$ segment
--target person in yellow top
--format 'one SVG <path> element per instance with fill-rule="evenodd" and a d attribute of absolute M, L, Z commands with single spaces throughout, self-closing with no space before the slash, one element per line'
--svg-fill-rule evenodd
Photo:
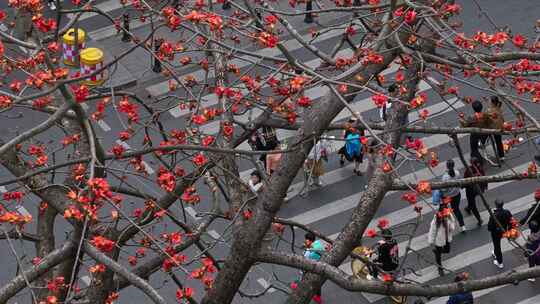
<path fill-rule="evenodd" d="M 491 100 L 491 104 L 488 109 L 488 113 L 490 120 L 490 128 L 492 129 L 503 130 L 504 126 L 504 118 L 502 108 L 502 104 L 497 96 L 493 96 L 489 99 Z M 504 160 L 504 149 L 502 141 L 502 134 L 494 134 L 493 137 L 497 151 L 496 151 L 498 155 L 500 160 Z"/>
<path fill-rule="evenodd" d="M 460 123 L 462 127 L 482 128 L 485 129 L 490 128 L 491 124 L 490 116 L 483 112 L 483 106 L 481 102 L 476 99 L 472 104 L 474 115 L 470 116 L 466 118 L 460 118 Z M 470 153 L 471 158 L 475 157 L 483 162 L 483 158 L 479 151 L 479 143 L 485 143 L 487 137 L 484 135 L 475 133 L 471 133 L 470 140 Z"/>

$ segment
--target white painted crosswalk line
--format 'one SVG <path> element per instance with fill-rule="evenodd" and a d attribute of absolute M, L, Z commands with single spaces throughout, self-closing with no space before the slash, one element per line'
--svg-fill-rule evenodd
<path fill-rule="evenodd" d="M 93 5 L 92 7 L 100 10 L 106 13 L 108 13 L 125 7 L 126 8 L 131 6 L 129 2 L 124 6 L 122 5 L 120 0 L 109 0 Z M 78 20 L 78 21 L 82 21 L 99 15 L 100 14 L 94 13 L 85 13 L 84 12 Z M 68 18 L 73 19 L 75 15 L 75 14 L 70 14 Z"/>
<path fill-rule="evenodd" d="M 326 173 L 320 179 L 326 184 L 332 184 L 351 177 L 353 175 L 351 171 L 352 164 Z M 425 145 L 428 149 L 447 143 L 449 140 L 449 136 L 442 134 L 437 134 L 422 138 Z M 447 105 L 444 103 L 437 103 L 437 104 L 424 108 L 432 113 L 436 113 L 445 110 L 437 115 L 438 116 L 448 113 L 452 109 L 447 109 Z M 303 182 L 292 185 L 289 190 L 289 197 L 291 198 L 297 195 L 303 186 Z M 454 98 L 449 100 L 449 102 L 456 110 L 464 106 L 462 102 Z M 249 169 L 240 172 L 240 178 L 245 179 L 249 176 L 253 169 Z M 418 113 L 414 112 L 410 114 L 410 121 L 418 120 Z M 343 117 L 336 117 L 339 119 L 334 119 L 334 123 L 336 121 L 350 116 L 351 115 Z M 458 138 L 460 139 L 466 136 L 466 134 L 458 134 Z M 359 107 L 355 107 L 353 103 L 353 109 L 358 110 L 363 110 Z M 365 101 L 361 101 L 358 103 L 362 103 Z M 357 111 L 361 113 L 363 111 Z M 248 147 L 243 149 L 249 149 Z"/>
<path fill-rule="evenodd" d="M 517 303 L 515 304 L 536 304 L 540 303 L 540 295 L 538 295 L 524 300 Z"/>
<path fill-rule="evenodd" d="M 372 101 L 370 97 L 352 103 L 348 106 L 355 112 L 361 113 L 376 109 L 375 105 Z M 312 100 L 316 100 L 320 98 L 329 91 L 328 87 L 324 86 L 309 89 L 305 91 L 305 96 L 309 96 Z M 200 127 L 201 132 L 208 134 L 217 134 L 220 129 L 220 121 L 213 121 Z M 235 117 L 235 120 L 241 123 L 248 124 L 250 121 L 250 117 L 255 117 L 263 113 L 263 110 L 254 108 L 252 114 L 247 113 L 243 115 Z M 278 129 L 276 133 L 279 140 L 283 141 L 295 134 L 297 132 L 292 130 Z M 449 107 L 446 104 L 441 102 L 426 108 L 431 113 L 437 113 Z M 350 110 L 345 108 L 332 120 L 335 122 L 348 118 L 351 116 Z M 421 81 L 418 88 L 419 92 L 423 92 L 430 89 L 429 85 L 425 82 Z M 409 114 L 410 121 L 418 120 L 419 116 L 418 112 L 414 111 Z M 455 104 L 456 108 L 464 105 L 455 98 L 448 101 Z M 242 149 L 249 149 L 248 143 L 244 142 L 237 148 Z M 447 113 L 453 109 L 447 109 Z"/>
<path fill-rule="evenodd" d="M 313 209 L 293 217 L 289 219 L 307 225 L 313 223 L 326 217 L 328 217 L 353 208 L 357 204 L 360 193 L 355 193 L 355 194 L 325 205 L 319 208 Z M 435 168 L 425 168 L 412 172 L 401 177 L 402 181 L 411 181 L 427 179 L 432 179 L 434 174 L 437 176 L 441 176 L 445 170 L 444 166 L 439 165 Z M 336 183 L 352 176 L 351 172 L 345 168 L 339 168 L 324 175 L 322 179 L 325 182 L 326 186 Z M 440 134 L 425 138 L 424 142 L 428 148 L 432 148 L 436 146 L 437 142 L 441 140 Z M 457 157 L 453 160 L 456 162 L 456 170 L 463 168 Z M 294 190 L 288 193 L 289 197 L 293 197 L 296 192 Z M 302 186 L 302 182 L 292 186 L 297 188 Z M 527 168 L 526 164 L 519 167 L 523 170 Z M 396 214 L 395 217 L 399 218 L 400 214 Z M 412 208 L 406 208 L 413 212 Z M 414 213 L 410 213 L 413 215 L 414 219 Z"/>
<path fill-rule="evenodd" d="M 387 218 L 392 226 L 398 225 L 416 218 L 417 214 L 411 206 L 405 206 L 407 207 L 388 213 L 380 218 Z M 513 169 L 517 172 L 522 172 L 527 169 L 529 163 L 525 163 L 507 170 L 499 174 L 510 174 L 514 172 Z M 377 218 L 370 223 L 369 228 L 376 228 L 379 218 Z M 356 198 L 355 204 L 351 204 L 349 209 L 354 208 L 358 202 L 359 194 L 351 195 Z M 502 185 L 498 185 L 506 182 L 500 183 L 491 183 L 489 189 L 494 189 Z M 339 233 L 336 233 L 332 235 L 329 237 L 332 239 L 336 239 Z M 459 170 L 458 165 L 458 158 L 454 159 L 456 162 L 456 169 Z M 324 210 L 320 210 L 318 211 L 324 213 Z M 429 202 L 432 198 L 427 198 Z M 466 196 L 462 194 L 463 199 Z M 309 220 L 306 221 L 310 222 Z"/>
<path fill-rule="evenodd" d="M 473 298 L 477 300 L 481 297 L 488 294 L 500 289 L 512 285 L 500 285 L 502 286 L 498 286 L 473 292 Z M 448 298 L 449 297 L 441 297 L 426 303 L 429 304 L 447 304 Z M 528 264 L 523 264 L 513 269 L 518 271 L 526 269 L 528 266 Z M 532 303 L 536 304 L 540 303 L 540 299 L 538 299 L 538 302 L 534 302 Z M 520 302 L 516 304 L 522 304 L 524 303 Z"/>
<path fill-rule="evenodd" d="M 166 94 L 169 90 L 169 86 L 168 81 L 164 81 L 146 88 L 147 92 L 154 97 Z M 255 58 L 256 59 L 259 57 L 254 57 L 249 55 L 245 55 L 231 60 L 228 64 L 233 64 L 240 69 L 253 64 L 249 61 L 245 61 Z M 272 57 L 276 57 L 282 54 L 278 48 L 266 48 L 253 52 L 259 56 Z M 305 47 L 295 39 L 290 39 L 283 43 L 284 47 L 290 52 L 294 52 Z M 337 30 L 335 31 L 329 31 L 319 36 L 316 43 L 322 43 L 327 40 L 343 34 L 342 31 Z M 206 71 L 200 69 L 192 73 L 189 73 L 197 79 L 201 79 L 206 75 Z M 301 36 L 302 39 L 308 41 L 312 39 L 312 37 L 310 33 Z M 211 69 L 208 73 L 208 77 L 212 79 L 215 75 Z M 177 117 L 184 115 L 180 113 Z"/>
<path fill-rule="evenodd" d="M 270 285 L 264 278 L 260 278 L 256 280 L 258 281 L 257 282 L 265 289 L 269 287 Z M 271 293 L 275 292 L 275 289 L 273 288 L 271 288 L 266 292 Z"/>
<path fill-rule="evenodd" d="M 146 167 L 145 168 L 149 175 L 153 175 L 155 172 L 153 169 L 147 162 L 143 161 L 142 160 L 142 164 Z M 129 151 L 132 150 L 130 146 L 130 145 L 125 142 L 120 140 L 116 140 L 116 142 L 117 144 L 122 146 L 127 150 Z"/>
<path fill-rule="evenodd" d="M 516 214 L 528 210 L 531 205 L 534 201 L 534 194 L 530 194 L 512 201 L 505 204 L 505 209 L 509 209 L 512 214 Z M 428 242 L 428 233 L 426 233 L 416 237 L 412 239 L 411 247 L 415 250 L 421 250 L 430 246 Z M 373 303 L 385 297 L 377 294 L 367 294 L 363 294 L 370 303 Z M 404 255 L 406 251 L 407 242 L 405 241 L 400 243 L 399 244 L 399 251 L 400 257 Z M 476 219 L 473 216 L 465 218 L 465 224 L 470 227 L 476 223 Z M 484 211 L 479 214 L 484 219 L 484 223 L 486 226 L 489 218 L 489 211 Z M 349 266 L 346 272 L 351 275 L 351 270 Z M 462 264 L 461 267 L 466 266 L 470 264 Z M 426 220 L 430 221 L 431 217 L 427 217 Z M 492 252 L 488 250 L 489 254 Z M 505 182 L 506 185 L 509 182 Z"/>

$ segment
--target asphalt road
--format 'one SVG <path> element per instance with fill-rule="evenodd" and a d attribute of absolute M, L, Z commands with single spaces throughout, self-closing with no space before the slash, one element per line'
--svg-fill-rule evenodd
<path fill-rule="evenodd" d="M 280 217 L 294 219 L 332 237 L 339 233 L 359 198 L 366 182 L 365 178 L 353 175 L 351 166 L 340 167 L 337 156 L 332 154 L 327 164 L 322 188 L 314 189 L 304 198 L 296 195 L 301 187 L 301 176 L 297 177 L 290 191 L 291 200 L 279 213 Z M 490 239 L 486 227 L 476 228 L 474 218 L 466 215 L 467 233 L 456 236 L 450 253 L 444 257 L 443 266 L 456 271 L 469 271 L 473 277 L 481 277 L 501 272 L 492 264 Z M 271 284 L 280 290 L 271 290 L 263 296 L 253 299 L 237 297 L 234 303 L 282 303 L 286 296 L 280 291 L 288 289 L 288 284 L 299 276 L 299 272 L 277 266 L 256 265 L 243 284 L 242 290 L 250 295 L 260 292 Z M 499 27 L 510 26 L 513 33 L 521 33 L 528 37 L 534 37 L 533 27 L 540 13 L 536 0 L 520 1 L 519 5 L 510 1 L 494 0 L 478 1 Z M 540 185 L 534 180 L 491 184 L 486 196 L 491 203 L 495 198 L 503 199 L 514 214 L 520 219 L 532 202 L 531 192 Z M 456 159 L 457 155 L 446 135 L 432 135 L 422 137 L 427 146 L 438 151 L 441 164 L 431 172 L 417 162 L 408 162 L 398 170 L 405 180 L 436 179 L 443 173 L 445 160 Z M 523 282 L 516 286 L 508 286 L 475 293 L 475 303 L 508 303 L 529 304 L 540 303 L 538 283 Z M 395 234 L 410 233 L 410 223 L 414 221 L 413 209 L 400 199 L 401 193 L 388 193 L 377 213 L 377 218 L 388 218 Z M 0 124 L 3 129 L 2 139 L 9 139 L 29 126 L 45 119 L 45 115 L 23 108 L 18 108 L 3 115 Z M 109 106 L 104 120 L 95 126 L 106 151 L 116 144 L 118 132 L 124 128 L 125 117 Z M 367 294 L 347 292 L 328 282 L 323 289 L 324 303 L 386 303 L 387 299 Z M 507 160 L 502 168 L 488 167 L 488 175 L 511 170 L 524 171 L 537 148 L 528 141 L 509 152 Z M 456 126 L 457 114 L 450 109 L 425 85 L 420 86 L 429 96 L 427 106 L 434 115 L 428 123 L 439 126 Z M 407 258 L 407 269 L 414 269 L 419 276 L 408 273 L 406 278 L 428 284 L 453 281 L 451 274 L 440 279 L 428 262 L 412 255 Z M 459 1 L 463 8 L 462 18 L 465 23 L 465 33 L 470 35 L 481 29 L 487 32 L 493 31 L 493 24 L 479 13 L 473 1 Z M 220 241 L 209 251 L 218 259 L 226 257 L 232 232 L 225 221 L 217 221 L 210 227 L 206 239 L 210 244 L 216 239 Z M 88 30 L 90 39 L 97 37 L 106 45 L 124 47 L 118 38 L 112 35 L 101 17 L 90 17 L 81 21 L 81 26 Z M 149 94 L 153 98 L 166 95 L 167 80 L 147 73 L 132 90 L 145 99 Z M 158 162 L 153 157 L 144 157 L 149 169 L 149 176 L 135 176 L 128 179 L 141 191 L 157 196 L 163 193 L 155 183 Z M 159 106 L 172 109 L 160 115 L 166 130 L 182 128 L 187 113 L 177 110 L 177 97 L 159 101 Z M 56 162 L 73 156 L 74 150 L 62 150 L 59 143 L 64 134 L 59 127 L 35 138 L 52 150 L 57 149 Z M 422 256 L 432 260 L 431 250 L 425 240 L 431 214 L 427 205 L 424 209 L 424 220 L 416 232 L 416 236 L 411 246 Z M 5 240 L 4 258 L 0 262 L 0 284 L 4 283 L 16 273 L 17 265 Z M 366 120 L 378 120 L 378 113 L 367 95 L 360 94 L 352 105 Z M 167 298 L 170 303 L 174 303 L 176 286 L 164 274 L 157 274 L 150 280 Z M 505 271 L 527 264 L 520 252 L 505 244 L 503 248 Z M 145 296 L 132 287 L 119 298 L 119 303 L 146 303 Z M 174 215 L 192 223 L 199 221 L 193 208 L 188 208 L 184 215 L 178 202 L 171 210 Z M 26 254 L 25 263 L 32 259 L 33 247 L 15 241 L 11 243 L 19 254 Z M 312 54 L 299 47 L 293 53 L 296 58 L 314 65 L 318 63 Z M 316 44 L 327 52 L 335 45 L 336 35 L 329 34 Z M 59 244 L 69 226 L 61 217 L 57 222 L 55 233 Z M 144 135 L 142 128 L 125 144 L 136 149 L 141 146 Z M 123 11 L 114 1 L 98 1 L 115 16 Z M 209 209 L 209 194 L 202 190 L 203 201 L 195 208 L 199 212 Z M 125 200 L 124 207 L 127 213 L 143 205 L 140 201 Z M 253 169 L 249 162 L 240 159 L 240 169 L 243 177 Z M 325 94 L 324 88 L 315 88 L 306 93 L 315 100 Z M 203 288 L 197 281 L 186 279 L 186 285 L 194 287 L 198 299 Z M 33 198 L 23 204 L 27 211 L 35 214 L 37 201 Z M 540 108 L 536 105 L 524 103 L 525 107 L 536 117 L 540 117 Z M 486 94 L 470 88 L 461 88 L 463 95 L 483 96 Z M 195 263 L 176 273 L 183 279 L 199 264 Z M 211 123 L 201 129 L 211 134 L 219 131 L 219 124 Z M 470 114 L 470 108 L 457 99 L 453 107 Z M 159 133 L 154 129 L 149 129 L 147 133 L 156 144 L 160 141 Z M 115 173 L 120 176 L 126 163 L 112 163 L 108 165 L 118 169 Z M 136 30 L 141 36 L 149 32 L 149 25 L 141 24 Z M 88 269 L 84 266 L 79 283 L 84 289 Z M 460 141 L 465 153 L 469 152 L 467 136 L 462 136 Z M 244 60 L 237 63 L 243 72 L 251 67 Z M 401 254 L 405 253 L 405 238 L 398 238 Z M 277 245 L 280 250 L 291 251 L 290 245 L 281 243 Z M 10 179 L 10 175 L 1 168 L 0 180 Z M 428 303 L 447 303 L 445 298 L 431 299 Z M 279 131 L 279 138 L 284 140 L 293 134 Z M 296 245 L 300 246 L 302 234 L 295 231 Z M 27 303 L 28 294 L 20 294 L 19 303 Z M 207 106 L 212 104 L 213 96 L 204 94 Z M 487 224 L 487 213 L 479 202 L 479 208 Z M 336 120 L 345 120 L 349 116 L 343 111 Z M 386 79 L 392 79 L 395 71 L 389 68 Z M 349 262 L 345 262 L 341 269 L 350 272 Z M 418 113 L 410 113 L 411 122 L 418 118 Z M 432 74 L 433 80 L 442 81 L 441 75 Z M 159 234 L 164 227 L 159 225 L 154 232 Z M 85 260 L 85 266 L 93 266 L 93 261 Z M 465 196 L 462 192 L 462 208 L 466 205 Z M 303 25 L 301 18 L 296 18 L 296 25 Z M 31 223 L 26 230 L 32 231 L 36 228 Z M 89 104 L 89 114 L 93 111 L 95 105 Z M 286 230 L 285 237 L 291 238 L 291 231 Z M 186 254 L 193 257 L 198 252 L 190 251 Z M 13 185 L 0 190 L 15 190 Z M 65 172 L 60 170 L 56 173 L 60 176 Z M 366 244 L 372 244 L 374 240 L 367 240 Z M 248 114 L 240 119 L 249 119 Z M 125 254 L 133 251 L 128 248 Z"/>

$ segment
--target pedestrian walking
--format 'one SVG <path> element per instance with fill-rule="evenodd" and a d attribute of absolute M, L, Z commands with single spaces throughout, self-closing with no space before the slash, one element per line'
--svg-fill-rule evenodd
<path fill-rule="evenodd" d="M 304 248 L 304 257 L 313 260 L 318 261 L 321 259 L 322 255 L 325 251 L 325 247 L 322 241 L 316 238 L 316 236 L 311 232 L 305 233 Z M 320 287 L 316 290 L 314 299 L 317 303 L 321 303 L 321 288 Z"/>
<path fill-rule="evenodd" d="M 465 210 L 470 214 L 471 212 L 477 220 L 478 227 L 482 226 L 483 223 L 476 205 L 476 196 L 482 193 L 484 193 L 487 188 L 487 183 L 483 183 L 479 184 L 470 184 L 465 187 L 466 196 L 468 204 Z M 480 162 L 477 158 L 472 158 L 470 166 L 464 171 L 464 178 L 476 177 L 480 177 L 485 175 L 485 173 Z"/>
<path fill-rule="evenodd" d="M 535 202 L 529 209 L 525 217 L 524 217 L 520 220 L 520 224 L 523 225 L 527 224 L 529 222 L 534 220 L 538 223 L 540 223 L 540 188 L 537 188 L 534 195 L 535 201 Z"/>
<path fill-rule="evenodd" d="M 450 296 L 448 302 L 447 300 L 447 304 L 473 304 L 474 300 L 472 292 L 468 291 L 464 291 Z M 455 277 L 454 282 L 462 282 L 468 280 L 468 273 L 463 273 L 459 274 Z"/>
<path fill-rule="evenodd" d="M 279 142 L 276 134 L 276 130 L 271 127 L 264 126 L 257 130 L 252 133 L 248 140 L 248 144 L 251 146 L 252 150 L 266 151 L 273 150 L 279 145 Z M 266 170 L 266 160 L 267 154 L 261 154 L 259 158 Z"/>
<path fill-rule="evenodd" d="M 383 239 L 377 243 L 376 247 L 377 257 L 374 261 L 375 264 L 372 270 L 372 274 L 365 277 L 369 280 L 371 280 L 378 277 L 379 268 L 386 272 L 391 272 L 397 269 L 399 265 L 399 248 L 396 240 L 392 238 L 392 233 L 390 229 L 383 229 L 381 232 Z"/>
<path fill-rule="evenodd" d="M 277 169 L 281 160 L 283 154 L 281 153 L 273 153 L 271 154 L 267 154 L 266 157 L 266 163 L 265 165 L 268 176 L 271 176 Z M 286 150 L 286 147 L 287 148 L 285 144 L 280 144 L 278 149 L 281 150 Z"/>
<path fill-rule="evenodd" d="M 529 222 L 530 235 L 527 238 L 526 247 L 527 251 L 525 255 L 527 258 L 529 263 L 529 267 L 532 268 L 540 265 L 540 225 L 538 221 L 533 220 Z M 535 282 L 535 278 L 529 278 L 528 280 L 531 282 Z"/>
<path fill-rule="evenodd" d="M 460 209 L 461 193 L 459 187 L 449 187 L 441 190 L 443 197 L 449 199 L 451 207 L 460 227 L 460 232 L 465 232 L 466 228 L 464 222 L 463 216 Z M 455 180 L 458 178 L 459 172 L 455 167 L 455 162 L 452 160 L 448 160 L 446 163 L 446 171 L 442 177 L 442 182 L 447 182 Z"/>
<path fill-rule="evenodd" d="M 361 172 L 359 167 L 363 160 L 363 146 L 360 138 L 364 135 L 362 131 L 358 131 L 352 128 L 345 130 L 343 137 L 345 140 L 345 145 L 337 152 L 340 156 L 340 165 L 343 166 L 345 162 L 345 159 L 350 162 L 354 162 L 354 167 L 353 172 L 360 176 Z M 348 122 L 352 124 L 356 122 L 356 118 L 351 118 Z"/>
<path fill-rule="evenodd" d="M 304 173 L 305 183 L 304 187 L 308 187 L 313 186 L 322 187 L 322 182 L 319 178 L 324 175 L 324 162 L 328 161 L 329 142 L 325 139 L 321 139 L 313 146 L 305 161 L 304 166 Z"/>
<path fill-rule="evenodd" d="M 488 231 L 490 231 L 494 250 L 493 248 L 492 254 L 494 258 L 493 262 L 496 266 L 500 268 L 504 268 L 501 247 L 501 240 L 503 236 L 504 232 L 511 228 L 512 215 L 510 211 L 503 208 L 504 203 L 501 199 L 495 199 L 495 205 L 496 207 L 493 211 L 493 213 L 490 217 L 488 224 Z"/>
<path fill-rule="evenodd" d="M 475 115 L 460 119 L 460 123 L 463 127 L 484 128 L 489 128 L 491 123 L 490 120 L 489 115 L 486 115 L 483 111 L 483 106 L 481 102 L 477 100 L 471 103 Z M 471 133 L 470 139 L 470 143 L 471 157 L 475 157 L 483 163 L 483 158 L 479 151 L 479 145 L 485 143 L 486 137 L 485 135 L 475 133 Z"/>
<path fill-rule="evenodd" d="M 490 119 L 490 128 L 492 129 L 503 130 L 504 126 L 504 118 L 502 108 L 502 104 L 497 96 L 493 96 L 490 98 L 491 104 L 487 111 Z M 494 141 L 496 149 L 495 153 L 496 152 L 498 156 L 499 160 L 504 161 L 504 156 L 505 156 L 503 143 L 502 142 L 502 134 L 493 134 L 492 137 Z"/>
<path fill-rule="evenodd" d="M 455 219 L 450 209 L 446 207 L 446 204 L 441 204 L 438 212 L 434 216 L 431 222 L 428 234 L 428 243 L 434 246 L 433 251 L 435 255 L 435 260 L 438 267 L 439 276 L 444 276 L 444 270 L 442 266 L 442 253 L 446 254 L 450 252 L 450 247 L 456 227 Z"/>
<path fill-rule="evenodd" d="M 380 119 L 385 122 L 386 122 L 389 116 L 389 113 L 393 103 L 393 99 L 397 97 L 398 93 L 398 86 L 395 84 L 393 84 L 388 87 L 388 92 L 390 97 L 386 103 L 381 107 L 380 106 L 379 113 Z"/>

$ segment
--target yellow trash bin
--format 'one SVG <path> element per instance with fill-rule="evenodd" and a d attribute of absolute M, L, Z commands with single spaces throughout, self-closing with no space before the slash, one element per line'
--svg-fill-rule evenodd
<path fill-rule="evenodd" d="M 78 57 L 81 50 L 84 49 L 85 43 L 85 32 L 81 29 L 77 29 L 78 36 L 77 38 L 78 46 L 79 47 L 75 48 L 75 29 L 71 28 L 63 35 L 63 55 L 64 63 L 67 65 L 76 66 L 76 58 Z"/>
<path fill-rule="evenodd" d="M 103 51 L 97 48 L 87 48 L 82 50 L 80 54 L 81 60 L 81 76 L 88 75 L 98 70 L 103 67 L 104 54 Z M 90 86 L 94 86 L 102 84 L 105 80 L 104 75 L 104 71 L 93 75 L 83 81 L 83 83 Z"/>

